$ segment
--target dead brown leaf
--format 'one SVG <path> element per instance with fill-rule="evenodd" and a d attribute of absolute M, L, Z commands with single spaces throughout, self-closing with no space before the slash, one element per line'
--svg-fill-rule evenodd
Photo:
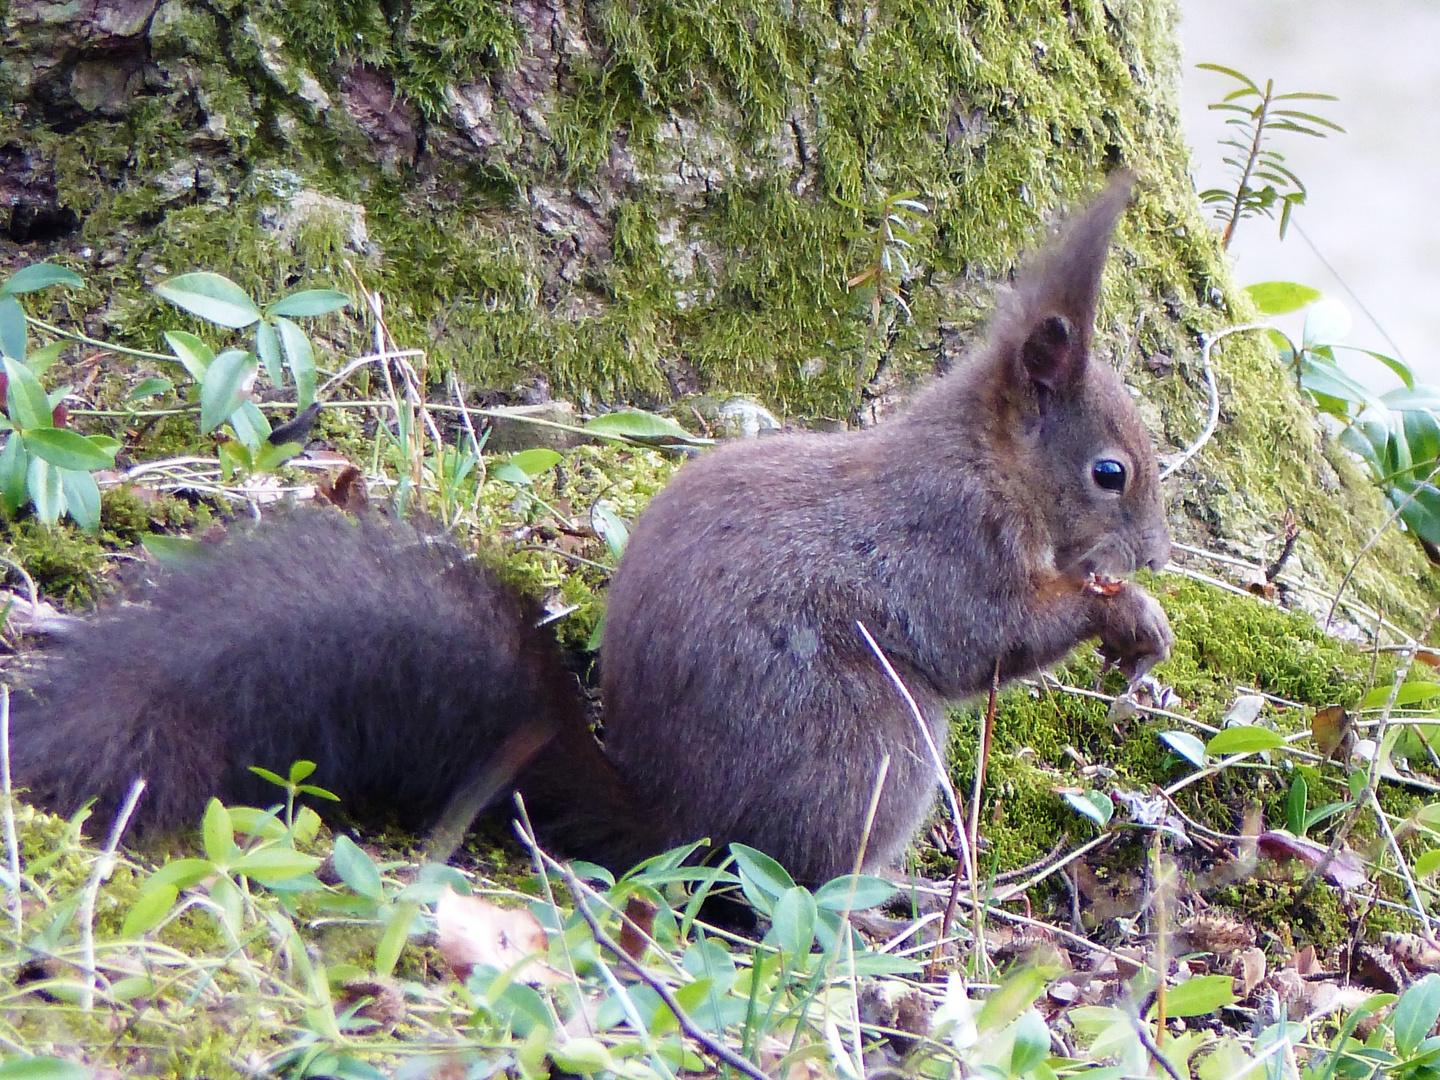
<path fill-rule="evenodd" d="M 435 907 L 439 950 L 459 979 L 466 979 L 475 966 L 486 965 L 506 972 L 530 958 L 519 971 L 517 980 L 534 985 L 554 985 L 563 977 L 543 962 L 547 949 L 546 933 L 534 915 L 524 909 L 508 909 L 478 897 L 459 895 L 447 886 Z"/>

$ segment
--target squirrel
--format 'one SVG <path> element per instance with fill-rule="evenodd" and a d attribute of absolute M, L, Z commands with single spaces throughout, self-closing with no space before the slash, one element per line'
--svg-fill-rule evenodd
<path fill-rule="evenodd" d="M 930 811 L 938 788 L 936 766 L 907 704 L 859 632 L 863 623 L 910 691 L 937 747 L 947 745 L 947 705 L 1054 663 L 1087 638 L 1133 679 L 1167 656 L 1174 640 L 1162 607 L 1128 576 L 1169 560 L 1169 538 L 1151 441 L 1118 374 L 1090 352 L 1098 290 L 1112 231 L 1129 198 L 1131 178 L 1123 175 L 1063 228 L 1001 298 L 984 339 L 895 419 L 855 432 L 789 434 L 724 445 L 686 464 L 641 514 L 609 587 L 601 666 L 604 750 L 590 734 L 577 687 L 536 605 L 487 569 L 400 526 L 318 512 L 293 513 L 232 541 L 197 568 L 167 573 L 147 605 L 119 606 L 63 641 L 12 721 L 13 776 L 35 802 L 67 813 L 97 795 L 99 810 L 114 810 L 135 775 L 151 781 L 133 821 L 143 831 L 194 825 L 210 796 L 254 803 L 275 793 L 246 767 L 312 759 L 320 765 L 310 781 L 338 792 L 354 821 L 391 811 L 402 824 L 430 824 L 501 760 L 500 782 L 521 792 L 543 842 L 616 869 L 685 841 L 744 842 L 771 854 L 801 882 L 819 883 L 853 869 L 882 758 L 890 764 L 864 851 L 869 872 L 893 866 Z"/>

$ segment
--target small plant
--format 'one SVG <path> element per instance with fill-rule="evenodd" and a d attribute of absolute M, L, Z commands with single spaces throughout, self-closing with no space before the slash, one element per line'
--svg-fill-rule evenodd
<path fill-rule="evenodd" d="M 254 327 L 253 350 L 231 348 L 216 354 L 197 336 L 183 331 L 167 332 L 165 336 L 179 362 L 199 386 L 201 434 L 209 433 L 227 421 L 235 439 L 219 448 L 224 479 L 237 473 L 268 472 L 301 449 L 297 444 L 269 444 L 270 425 L 251 398 L 251 390 L 261 365 L 275 387 L 284 385 L 283 371 L 288 368 L 295 385 L 298 413 L 312 405 L 318 376 L 311 341 L 294 319 L 322 316 L 342 309 L 350 303 L 344 293 L 324 288 L 294 291 L 262 309 L 244 290 L 221 274 L 199 271 L 170 279 L 157 286 L 155 292 L 173 304 L 217 326 L 238 330 Z"/>
<path fill-rule="evenodd" d="M 1266 145 L 1277 131 L 1324 138 L 1327 130 L 1344 133 L 1341 126 L 1316 114 L 1288 107 L 1280 107 L 1280 103 L 1299 101 L 1335 101 L 1334 95 L 1309 92 L 1275 93 L 1273 80 L 1267 80 L 1263 89 L 1238 70 L 1207 62 L 1196 67 L 1217 72 L 1239 83 L 1239 87 L 1207 108 L 1236 114 L 1225 121 L 1237 129 L 1236 136 L 1220 143 L 1234 152 L 1223 160 L 1235 173 L 1234 188 L 1212 188 L 1200 193 L 1201 202 L 1217 207 L 1217 217 L 1224 225 L 1222 244 L 1227 250 L 1240 220 L 1260 215 L 1273 217 L 1279 207 L 1279 234 L 1283 240 L 1293 208 L 1304 203 L 1308 193 L 1303 183 L 1285 164 L 1284 155 Z"/>
<path fill-rule="evenodd" d="M 1323 298 L 1318 290 L 1291 282 L 1267 282 L 1249 286 L 1246 290 L 1264 315 L 1280 315 L 1308 308 L 1300 343 L 1275 330 L 1270 331 L 1282 362 L 1292 371 L 1298 387 L 1320 412 L 1340 423 L 1339 442 L 1363 461 L 1371 477 L 1395 509 L 1401 522 L 1417 537 L 1433 560 L 1440 559 L 1440 436 L 1440 389 L 1417 383 L 1413 371 L 1400 359 L 1342 343 L 1351 321 L 1340 302 Z M 1362 353 L 1387 366 L 1402 382 L 1401 387 L 1378 395 L 1342 369 L 1336 355 L 1343 350 Z"/>
<path fill-rule="evenodd" d="M 66 427 L 66 411 L 62 402 L 71 389 L 66 385 L 47 393 L 38 378 L 57 358 L 60 350 L 56 343 L 29 353 L 27 319 L 16 296 L 57 285 L 76 289 L 84 284 L 77 275 L 60 267 L 42 263 L 27 266 L 0 283 L 0 347 L 3 351 L 5 414 L 0 429 L 10 432 L 0 456 L 0 502 L 11 515 L 28 503 L 42 522 L 53 525 L 66 512 L 87 532 L 98 532 L 100 521 L 100 492 L 92 473 L 113 466 L 120 443 L 109 436 L 83 435 Z"/>
<path fill-rule="evenodd" d="M 875 210 L 878 222 L 872 233 L 873 253 L 867 267 L 846 281 L 847 288 L 868 294 L 872 325 L 879 326 L 883 304 L 891 303 L 903 310 L 907 318 L 912 315 L 901 286 L 912 271 L 907 252 L 913 251 L 922 221 L 920 215 L 929 213 L 928 206 L 917 200 L 915 191 L 890 195 Z"/>

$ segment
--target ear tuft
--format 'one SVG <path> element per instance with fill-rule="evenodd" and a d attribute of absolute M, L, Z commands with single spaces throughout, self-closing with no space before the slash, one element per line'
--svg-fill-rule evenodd
<path fill-rule="evenodd" d="M 1019 273 L 1008 318 L 1022 343 L 1021 358 L 1029 379 L 1051 392 L 1083 374 L 1092 333 L 1101 280 L 1115 224 L 1128 202 L 1135 176 L 1126 171 L 1113 178 L 1106 190 L 1062 227 L 1054 241 Z"/>

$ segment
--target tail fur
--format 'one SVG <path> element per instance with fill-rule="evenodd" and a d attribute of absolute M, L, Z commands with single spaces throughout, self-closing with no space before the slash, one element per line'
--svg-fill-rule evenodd
<path fill-rule="evenodd" d="M 356 821 L 387 821 L 418 829 L 433 823 L 518 730 L 528 728 L 543 745 L 515 780 L 544 839 L 569 853 L 618 866 L 653 850 L 652 829 L 588 731 L 578 693 L 551 634 L 535 626 L 540 609 L 485 569 L 407 529 L 371 519 L 357 524 L 335 513 L 307 512 L 268 522 L 247 536 L 224 543 L 194 567 L 164 574 L 147 605 L 117 605 L 69 637 L 48 658 L 33 700 L 18 700 L 12 724 L 12 769 L 34 802 L 67 814 L 92 797 L 103 821 L 113 813 L 136 775 L 149 783 L 133 822 L 136 830 L 153 833 L 197 824 L 212 794 L 232 803 L 267 805 L 279 792 L 248 769 L 257 764 L 283 774 L 297 758 L 318 762 L 311 781 L 340 795 L 345 814 Z"/>

